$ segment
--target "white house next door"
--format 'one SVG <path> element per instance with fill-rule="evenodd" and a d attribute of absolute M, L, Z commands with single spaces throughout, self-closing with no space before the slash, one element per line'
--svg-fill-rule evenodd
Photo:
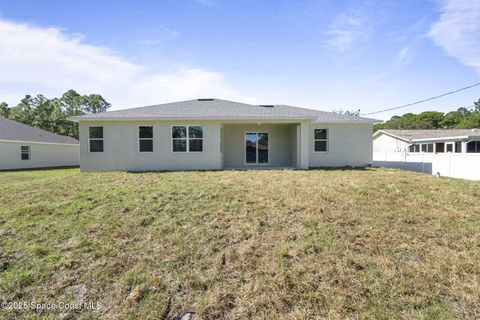
<path fill-rule="evenodd" d="M 269 154 L 268 133 L 264 132 L 246 132 L 245 135 L 245 160 L 246 164 L 268 164 L 269 160 Z"/>

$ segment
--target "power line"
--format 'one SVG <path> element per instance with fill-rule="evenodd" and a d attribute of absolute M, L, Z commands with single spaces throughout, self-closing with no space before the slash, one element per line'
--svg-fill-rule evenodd
<path fill-rule="evenodd" d="M 362 114 L 363 116 L 368 115 L 376 114 L 398 109 L 403 108 L 422 103 L 440 98 L 449 95 L 465 90 L 475 87 L 480 85 L 480 82 L 479 82 L 472 85 L 465 87 L 436 96 L 427 99 L 421 100 L 415 102 L 400 106 L 386 109 L 374 112 L 373 112 Z"/>

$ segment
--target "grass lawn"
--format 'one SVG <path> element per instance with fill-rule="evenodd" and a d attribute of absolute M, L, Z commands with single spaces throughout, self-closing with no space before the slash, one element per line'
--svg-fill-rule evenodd
<path fill-rule="evenodd" d="M 174 319 L 188 310 L 196 311 L 194 319 L 367 319 L 480 319 L 480 183 L 384 169 L 349 170 L 182 172 L 160 173 L 81 173 L 76 169 L 0 173 L 0 296 L 5 302 L 68 303 L 98 302 L 102 307 L 95 309 L 1 309 L 0 318 L 93 319 Z"/>

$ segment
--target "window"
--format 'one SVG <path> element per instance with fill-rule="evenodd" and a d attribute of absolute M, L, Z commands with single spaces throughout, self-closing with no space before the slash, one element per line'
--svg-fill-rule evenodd
<path fill-rule="evenodd" d="M 203 127 L 199 126 L 172 126 L 172 152 L 203 152 Z"/>
<path fill-rule="evenodd" d="M 445 151 L 445 143 L 443 142 L 439 143 L 434 144 L 436 145 L 436 153 L 444 153 Z"/>
<path fill-rule="evenodd" d="M 461 153 L 462 151 L 462 142 L 460 141 L 456 141 L 455 144 L 455 153 Z"/>
<path fill-rule="evenodd" d="M 153 152 L 153 126 L 140 126 L 139 129 L 139 152 Z"/>
<path fill-rule="evenodd" d="M 480 153 L 480 141 L 472 141 L 467 143 L 467 153 Z"/>
<path fill-rule="evenodd" d="M 103 127 L 89 127 L 89 151 L 92 152 L 103 152 L 104 150 L 103 129 Z"/>
<path fill-rule="evenodd" d="M 268 158 L 268 133 L 252 133 L 248 132 L 250 133 L 245 133 L 245 162 L 248 164 L 268 164 L 269 159 Z"/>
<path fill-rule="evenodd" d="M 453 152 L 453 150 L 454 144 L 452 143 L 447 143 L 446 146 L 446 152 L 451 152 L 449 153 Z"/>
<path fill-rule="evenodd" d="M 314 129 L 314 151 L 317 152 L 327 152 L 328 150 L 328 129 Z"/>
<path fill-rule="evenodd" d="M 30 146 L 21 146 L 21 160 L 30 160 Z"/>
<path fill-rule="evenodd" d="M 432 153 L 433 151 L 433 143 L 424 143 L 420 145 L 421 151 L 422 152 Z"/>
<path fill-rule="evenodd" d="M 408 147 L 409 152 L 413 152 L 417 153 L 422 152 L 428 152 L 429 146 L 429 144 L 413 144 Z M 433 151 L 433 144 L 432 147 L 432 153 Z"/>

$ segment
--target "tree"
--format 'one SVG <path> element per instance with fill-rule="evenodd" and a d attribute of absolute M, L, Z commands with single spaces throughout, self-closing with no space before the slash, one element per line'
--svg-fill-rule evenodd
<path fill-rule="evenodd" d="M 440 112 L 432 111 L 426 111 L 421 113 L 417 116 L 417 122 L 416 126 L 418 126 L 420 130 L 421 129 L 436 129 L 441 128 L 440 122 L 441 123 L 444 119 L 444 113 Z"/>
<path fill-rule="evenodd" d="M 111 105 L 101 95 L 95 94 L 86 95 L 82 96 L 73 90 L 68 90 L 59 98 L 55 98 L 49 99 L 40 94 L 34 97 L 26 95 L 17 106 L 9 109 L 6 103 L 0 104 L 0 115 L 8 118 L 52 132 L 73 137 L 78 138 L 78 124 L 67 120 L 68 117 L 81 115 L 91 113 L 106 112 Z"/>
<path fill-rule="evenodd" d="M 111 106 L 111 104 L 106 101 L 101 95 L 95 94 L 90 94 L 92 95 L 85 96 L 84 99 L 84 106 L 85 106 L 83 111 L 86 113 L 98 113 L 107 111 Z"/>
<path fill-rule="evenodd" d="M 9 118 L 16 121 L 31 125 L 33 125 L 34 117 L 33 103 L 33 99 L 30 95 L 26 95 L 21 101 L 18 105 L 10 109 L 10 111 Z"/>
<path fill-rule="evenodd" d="M 401 116 L 393 116 L 388 120 L 381 124 L 374 125 L 374 130 L 387 129 L 461 129 L 480 128 L 480 99 L 474 103 L 474 107 L 470 110 L 464 107 L 460 107 L 456 111 L 452 111 L 445 114 L 441 112 L 431 111 L 426 111 L 419 114 L 407 113 Z"/>
<path fill-rule="evenodd" d="M 0 116 L 7 118 L 9 117 L 10 109 L 8 108 L 8 104 L 4 102 L 3 102 L 1 103 L 0 104 Z"/>
<path fill-rule="evenodd" d="M 457 127 L 465 118 L 470 116 L 471 112 L 467 109 L 463 107 L 456 109 L 456 111 L 452 111 L 448 113 L 444 116 L 444 118 L 440 123 L 441 128 L 448 129 L 452 129 Z"/>

